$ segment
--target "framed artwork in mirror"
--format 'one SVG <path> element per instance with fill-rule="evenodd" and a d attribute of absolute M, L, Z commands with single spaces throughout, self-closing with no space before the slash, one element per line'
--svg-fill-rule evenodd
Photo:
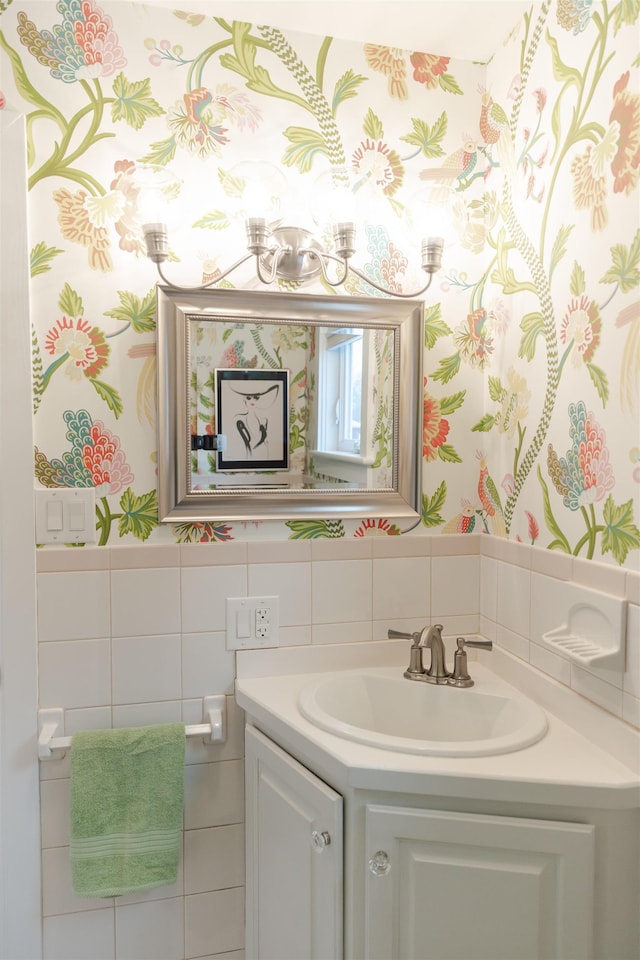
<path fill-rule="evenodd" d="M 217 471 L 262 471 L 287 470 L 289 465 L 288 448 L 289 431 L 288 370 L 224 369 L 216 368 L 215 373 L 215 389 L 218 432 L 226 441 L 217 448 Z"/>

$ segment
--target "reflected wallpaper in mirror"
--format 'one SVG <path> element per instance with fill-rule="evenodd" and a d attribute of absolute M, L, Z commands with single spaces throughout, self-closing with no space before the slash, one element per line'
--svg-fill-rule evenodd
<path fill-rule="evenodd" d="M 189 370 L 191 441 L 191 490 L 212 490 L 229 485 L 277 488 L 319 488 L 338 485 L 391 490 L 393 483 L 394 399 L 394 336 L 393 329 L 273 323 L 229 323 L 223 318 L 197 317 L 191 319 Z M 225 438 L 212 449 L 214 436 Z"/>

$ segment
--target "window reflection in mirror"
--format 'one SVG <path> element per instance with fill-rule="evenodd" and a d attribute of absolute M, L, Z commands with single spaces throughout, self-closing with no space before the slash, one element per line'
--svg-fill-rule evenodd
<path fill-rule="evenodd" d="M 317 450 L 336 453 L 360 454 L 362 425 L 364 417 L 366 430 L 366 402 L 363 410 L 362 374 L 363 370 L 363 344 L 367 331 L 355 328 L 321 330 L 318 354 L 318 403 L 322 414 L 317 437 Z"/>
<path fill-rule="evenodd" d="M 317 414 L 316 449 L 311 451 L 314 474 L 340 482 L 360 484 L 364 487 L 388 488 L 392 485 L 394 434 L 393 400 L 394 346 L 393 330 L 383 329 L 349 328 L 319 328 L 317 362 L 317 393 L 315 404 Z"/>

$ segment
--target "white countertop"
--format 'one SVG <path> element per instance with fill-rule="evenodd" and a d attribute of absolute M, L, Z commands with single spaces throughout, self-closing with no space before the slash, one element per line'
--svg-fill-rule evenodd
<path fill-rule="evenodd" d="M 507 754 L 479 757 L 454 757 L 420 756 L 380 749 L 353 742 L 320 729 L 302 716 L 297 706 L 299 694 L 306 685 L 336 671 L 393 665 L 390 672 L 405 669 L 406 646 L 381 642 L 366 645 L 372 655 L 362 662 L 364 644 L 357 650 L 314 651 L 311 647 L 285 650 L 243 652 L 238 658 L 237 701 L 254 724 L 338 790 L 361 789 L 483 800 L 553 804 L 608 809 L 640 808 L 640 777 L 636 769 L 617 758 L 605 746 L 597 744 L 588 729 L 584 735 L 549 709 L 549 700 L 542 702 L 527 689 L 526 694 L 544 707 L 550 725 L 544 737 L 533 745 Z M 577 713 L 582 724 L 593 723 L 593 731 L 605 724 L 605 733 L 620 732 L 628 753 L 637 744 L 640 757 L 640 736 L 613 718 L 604 718 L 598 707 L 587 720 L 583 703 Z M 506 679 L 487 667 L 485 657 L 482 663 L 469 664 L 477 689 Z M 452 698 L 463 695 L 464 691 L 450 689 Z M 270 673 L 280 670 L 281 674 L 256 676 L 255 672 Z M 492 661 L 504 667 L 501 656 Z M 524 690 L 519 681 L 517 695 Z M 363 664 L 354 668 L 354 660 Z M 330 663 L 332 669 L 320 669 Z"/>

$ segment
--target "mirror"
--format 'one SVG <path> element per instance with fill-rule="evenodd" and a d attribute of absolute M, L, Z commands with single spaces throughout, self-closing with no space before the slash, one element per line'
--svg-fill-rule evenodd
<path fill-rule="evenodd" d="M 159 514 L 161 523 L 213 520 L 319 519 L 377 517 L 412 517 L 419 516 L 423 329 L 423 301 L 220 289 L 185 291 L 159 285 L 157 293 L 159 469 Z"/>

